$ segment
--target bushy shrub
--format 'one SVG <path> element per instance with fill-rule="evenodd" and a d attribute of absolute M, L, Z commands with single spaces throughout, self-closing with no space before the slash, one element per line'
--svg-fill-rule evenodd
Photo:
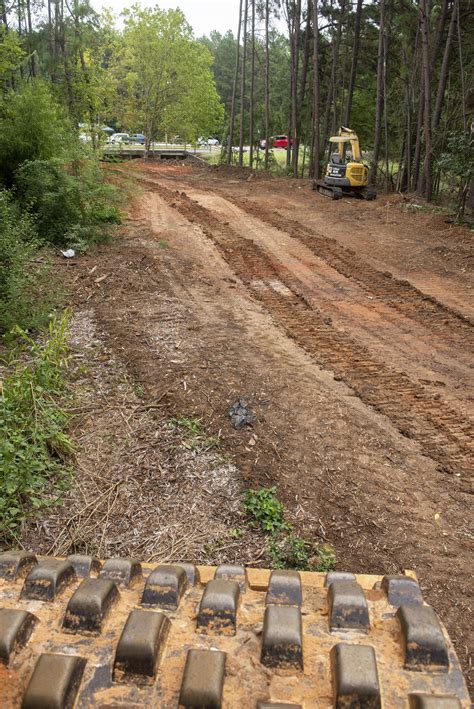
<path fill-rule="evenodd" d="M 80 154 L 81 149 L 78 138 L 63 110 L 55 99 L 49 87 L 40 80 L 26 82 L 18 89 L 7 94 L 0 103 L 0 182 L 10 188 L 14 183 L 14 177 L 17 170 L 25 161 L 46 160 L 54 158 L 69 160 Z"/>
<path fill-rule="evenodd" d="M 34 220 L 39 237 L 43 241 L 62 246 L 66 234 L 71 226 L 80 222 L 84 219 L 79 179 L 68 174 L 60 163 L 54 160 L 37 160 L 25 162 L 16 172 L 15 176 L 20 203 L 24 210 L 30 212 Z"/>
<path fill-rule="evenodd" d="M 121 223 L 120 213 L 114 204 L 115 198 L 114 188 L 104 183 L 100 172 L 90 159 L 76 165 L 77 175 L 70 175 L 66 166 L 55 160 L 25 162 L 16 172 L 16 183 L 21 206 L 30 213 L 35 223 L 40 239 L 44 242 L 59 246 L 70 246 L 83 251 L 89 243 L 99 241 L 107 235 L 107 225 Z"/>
<path fill-rule="evenodd" d="M 28 297 L 29 288 L 33 277 L 29 273 L 28 264 L 35 246 L 35 237 L 33 228 L 29 218 L 21 213 L 18 207 L 12 200 L 8 192 L 0 189 L 0 333 L 9 329 L 12 325 L 20 322 L 23 323 L 30 304 Z"/>

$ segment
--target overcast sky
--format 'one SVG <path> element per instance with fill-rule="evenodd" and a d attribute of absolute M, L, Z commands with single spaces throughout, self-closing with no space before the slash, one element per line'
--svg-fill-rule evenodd
<path fill-rule="evenodd" d="M 140 5 L 145 6 L 153 6 L 157 4 L 162 9 L 175 8 L 179 7 L 184 13 L 188 21 L 194 29 L 196 37 L 208 34 L 214 29 L 223 33 L 230 29 L 236 32 L 238 18 L 239 0 L 155 0 L 141 0 Z M 135 0 L 92 0 L 92 5 L 99 10 L 105 7 L 110 8 L 115 14 L 119 14 L 123 9 L 134 4 Z"/>

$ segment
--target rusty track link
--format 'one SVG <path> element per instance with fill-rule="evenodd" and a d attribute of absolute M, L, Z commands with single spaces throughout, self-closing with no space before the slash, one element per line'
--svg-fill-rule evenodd
<path fill-rule="evenodd" d="M 467 317 L 418 289 L 408 281 L 398 279 L 388 272 L 381 272 L 360 258 L 353 250 L 342 245 L 337 240 L 318 233 L 295 220 L 288 218 L 277 211 L 271 211 L 248 199 L 221 192 L 220 193 L 231 203 L 267 224 L 300 241 L 316 255 L 342 275 L 355 281 L 378 300 L 425 327 L 429 328 L 431 332 L 448 340 L 456 339 L 456 344 L 472 349 L 474 345 L 474 323 Z"/>
<path fill-rule="evenodd" d="M 406 374 L 390 368 L 345 333 L 335 329 L 324 315 L 309 304 L 297 281 L 282 264 L 276 262 L 253 241 L 239 237 L 229 225 L 222 222 L 207 209 L 191 199 L 186 193 L 171 190 L 156 181 L 143 180 L 157 193 L 191 222 L 197 222 L 206 234 L 215 244 L 227 262 L 257 300 L 261 302 L 275 319 L 297 343 L 303 347 L 319 364 L 349 385 L 361 400 L 389 418 L 402 434 L 417 441 L 421 446 L 424 454 L 437 461 L 445 472 L 467 476 L 460 481 L 464 491 L 469 491 L 467 477 L 472 469 L 472 424 L 441 400 L 436 398 L 423 387 L 411 381 Z M 274 286 L 280 282 L 285 286 L 284 292 Z"/>

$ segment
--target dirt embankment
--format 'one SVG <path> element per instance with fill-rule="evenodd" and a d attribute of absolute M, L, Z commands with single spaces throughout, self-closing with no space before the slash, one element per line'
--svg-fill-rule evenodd
<path fill-rule="evenodd" d="M 120 494 L 103 489 L 108 525 L 102 532 L 102 551 L 160 558 L 160 547 L 168 558 L 189 557 L 210 562 L 241 557 L 247 562 L 268 563 L 262 539 L 249 532 L 240 537 L 245 524 L 232 499 L 243 486 L 275 485 L 300 533 L 335 545 L 339 569 L 383 573 L 415 568 L 426 596 L 444 619 L 466 668 L 473 637 L 465 619 L 470 615 L 472 530 L 469 526 L 472 485 L 472 358 L 474 302 L 469 271 L 473 258 L 468 232 L 445 223 L 441 215 L 414 212 L 396 198 L 369 203 L 346 200 L 333 203 L 311 192 L 308 185 L 285 179 L 244 179 L 240 173 L 178 166 L 150 165 L 126 168 L 137 175 L 141 188 L 122 233 L 114 242 L 82 258 L 67 270 L 74 283 L 74 307 L 81 323 L 95 323 L 101 350 L 114 379 L 108 394 L 96 380 L 100 395 L 81 425 L 83 464 L 104 478 L 118 484 Z M 200 417 L 209 435 L 220 439 L 219 451 L 183 449 L 169 418 Z M 240 396 L 247 397 L 258 419 L 252 430 L 236 431 L 229 425 L 228 408 Z M 192 544 L 185 545 L 179 531 L 180 519 L 186 522 Z M 106 445 L 105 426 L 118 437 Z M 121 487 L 121 471 L 125 471 L 126 485 Z"/>

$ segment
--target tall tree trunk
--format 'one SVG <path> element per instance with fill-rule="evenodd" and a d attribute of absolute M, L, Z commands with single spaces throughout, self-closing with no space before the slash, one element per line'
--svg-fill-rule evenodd
<path fill-rule="evenodd" d="M 247 35 L 248 13 L 248 0 L 244 0 L 245 4 L 244 9 L 243 49 L 242 67 L 241 86 L 240 122 L 239 156 L 239 166 L 243 167 L 244 139 L 244 130 L 245 108 L 246 69 L 247 51 Z"/>
<path fill-rule="evenodd" d="M 416 79 L 418 58 L 419 28 L 418 23 L 412 55 L 411 75 L 407 72 L 405 80 L 405 103 L 406 125 L 406 150 L 405 154 L 406 158 L 404 168 L 404 174 L 402 184 L 402 190 L 410 191 L 412 178 L 413 142 L 412 111 L 413 113 L 413 91 Z M 408 56 L 407 49 L 404 47 L 404 58 L 408 70 Z"/>
<path fill-rule="evenodd" d="M 300 118 L 299 123 L 301 125 L 301 112 L 306 93 L 307 78 L 310 54 L 311 42 L 311 0 L 308 0 L 307 9 L 307 14 L 305 30 L 303 42 L 303 60 L 301 72 L 299 93 L 298 98 L 298 114 Z"/>
<path fill-rule="evenodd" d="M 251 73 L 250 103 L 249 122 L 249 131 L 250 149 L 249 158 L 250 168 L 253 169 L 254 131 L 254 110 L 255 88 L 255 0 L 251 0 L 251 6 L 252 10 L 251 15 Z"/>
<path fill-rule="evenodd" d="M 420 86 L 418 110 L 417 118 L 415 150 L 413 164 L 413 174 L 412 189 L 414 192 L 417 188 L 420 174 L 421 152 L 421 141 L 424 111 L 424 85 L 421 75 L 420 80 Z"/>
<path fill-rule="evenodd" d="M 319 38 L 318 15 L 318 0 L 313 0 L 313 34 L 314 38 L 313 42 L 313 123 L 312 160 L 310 170 L 311 176 L 315 179 L 319 179 L 320 165 L 320 89 L 319 66 Z"/>
<path fill-rule="evenodd" d="M 293 77 L 292 83 L 291 134 L 293 143 L 292 148 L 292 156 L 293 176 L 298 178 L 299 144 L 298 121 L 298 84 L 299 62 L 300 40 L 301 14 L 301 0 L 297 0 L 295 10 L 293 49 L 293 67 L 292 71 Z"/>
<path fill-rule="evenodd" d="M 53 26 L 54 30 L 53 41 L 53 80 L 57 80 L 58 78 L 57 70 L 59 62 L 60 48 L 60 29 L 62 24 L 61 19 L 60 0 L 54 0 L 54 21 Z"/>
<path fill-rule="evenodd" d="M 422 42 L 422 71 L 424 91 L 424 118 L 423 122 L 425 153 L 423 175 L 424 173 L 424 191 L 427 201 L 431 201 L 432 197 L 432 146 L 431 123 L 431 79 L 430 48 L 429 43 L 430 21 L 428 12 L 427 0 L 419 0 L 419 6 Z"/>
<path fill-rule="evenodd" d="M 461 102 L 462 112 L 463 126 L 465 132 L 467 130 L 466 109 L 466 91 L 465 87 L 464 66 L 462 51 L 461 31 L 460 14 L 460 5 L 458 1 L 457 6 L 457 29 L 458 39 L 459 61 L 460 70 L 461 86 Z"/>
<path fill-rule="evenodd" d="M 17 31 L 20 38 L 23 34 L 23 13 L 22 0 L 17 0 L 17 21 L 18 27 Z"/>
<path fill-rule="evenodd" d="M 48 0 L 47 4 L 48 16 L 48 37 L 49 49 L 50 71 L 50 76 L 52 81 L 54 81 L 55 69 L 54 56 L 55 58 L 55 32 L 53 22 L 52 2 L 55 0 Z"/>
<path fill-rule="evenodd" d="M 270 126 L 270 75 L 269 50 L 269 17 L 270 15 L 269 0 L 266 0 L 265 7 L 265 84 L 264 89 L 265 95 L 264 99 L 265 105 L 265 154 L 264 161 L 265 169 L 268 169 L 269 163 L 269 144 L 270 134 L 269 136 Z"/>
<path fill-rule="evenodd" d="M 411 134 L 412 129 L 411 124 L 411 109 L 410 88 L 408 78 L 407 78 L 405 89 L 405 100 L 406 122 L 406 137 L 405 166 L 404 170 L 405 174 L 400 186 L 399 190 L 410 189 L 411 181 L 411 149 L 412 151 L 411 142 L 412 135 Z"/>
<path fill-rule="evenodd" d="M 17 0 L 17 22 L 18 26 L 17 31 L 20 38 L 23 34 L 23 13 L 22 0 Z M 21 79 L 25 78 L 24 77 L 24 67 L 22 62 L 19 67 Z"/>
<path fill-rule="evenodd" d="M 360 43 L 360 34 L 362 10 L 362 0 L 357 0 L 357 5 L 355 18 L 354 37 L 351 67 L 349 84 L 346 103 L 346 108 L 344 118 L 344 125 L 349 128 L 351 117 L 353 96 L 357 71 Z"/>
<path fill-rule="evenodd" d="M 238 78 L 240 63 L 240 43 L 242 19 L 242 10 L 243 0 L 240 0 L 236 50 L 235 64 L 233 85 L 231 105 L 231 109 L 229 133 L 228 141 L 227 164 L 231 165 L 233 152 L 232 152 L 235 123 L 235 119 L 236 99 Z"/>
<path fill-rule="evenodd" d="M 397 179 L 395 187 L 396 191 L 400 192 L 402 189 L 404 177 L 404 164 L 406 164 L 406 134 L 403 138 L 398 165 Z"/>
<path fill-rule="evenodd" d="M 35 53 L 32 46 L 33 30 L 32 26 L 31 5 L 31 0 L 26 0 L 27 17 L 28 37 L 28 44 L 30 56 L 30 72 L 32 77 L 35 77 L 37 72 L 36 69 L 36 58 Z"/>
<path fill-rule="evenodd" d="M 378 52 L 377 75 L 376 109 L 375 124 L 373 157 L 371 167 L 370 181 L 372 185 L 376 184 L 379 157 L 380 153 L 384 96 L 383 88 L 384 84 L 384 55 L 385 33 L 385 0 L 381 0 L 380 7 L 380 18 L 379 29 Z"/>
<path fill-rule="evenodd" d="M 442 65 L 440 71 L 439 79 L 432 122 L 432 126 L 433 134 L 437 129 L 440 122 L 442 108 L 446 86 L 449 70 L 449 65 L 451 49 L 455 30 L 458 0 L 454 0 L 443 56 Z"/>
<path fill-rule="evenodd" d="M 387 99 L 387 68 L 388 46 L 388 38 L 387 33 L 385 33 L 383 53 L 384 57 L 383 64 L 383 101 L 384 123 L 384 149 L 385 153 L 386 189 L 388 193 L 390 185 L 389 162 L 389 153 L 388 122 Z"/>
<path fill-rule="evenodd" d="M 432 70 L 434 71 L 437 59 L 441 50 L 446 22 L 448 15 L 449 6 L 450 0 L 443 0 L 441 11 L 439 15 L 432 47 L 432 54 L 431 58 Z"/>
<path fill-rule="evenodd" d="M 332 115 L 332 124 L 334 129 L 334 124 L 336 109 L 335 103 L 337 91 L 337 83 L 339 56 L 343 21 L 345 14 L 345 0 L 340 0 L 340 15 L 337 25 L 335 37 L 333 37 L 332 46 L 332 52 L 330 80 L 323 122 L 323 135 L 324 145 L 326 145 L 329 137 L 329 126 Z M 332 21 L 334 24 L 334 14 L 331 14 Z"/>

